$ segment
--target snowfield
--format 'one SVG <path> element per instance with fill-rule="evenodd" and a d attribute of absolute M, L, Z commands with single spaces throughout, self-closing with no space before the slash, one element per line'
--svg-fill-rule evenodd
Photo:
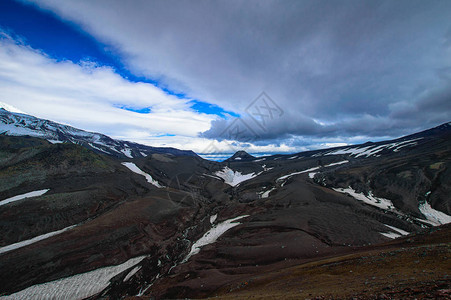
<path fill-rule="evenodd" d="M 127 162 L 121 163 L 133 172 L 138 174 L 144 176 L 148 182 L 155 186 L 159 188 L 160 188 L 164 187 L 157 182 L 159 181 L 154 180 L 150 174 L 144 172 L 140 169 L 133 163 L 129 162 Z"/>
<path fill-rule="evenodd" d="M 200 252 L 201 247 L 216 242 L 217 239 L 227 231 L 232 228 L 242 223 L 235 221 L 250 216 L 248 215 L 242 215 L 244 216 L 239 216 L 222 222 L 216 225 L 213 225 L 211 229 L 208 231 L 198 240 L 192 245 L 191 250 L 187 256 L 183 259 L 182 264 L 188 261 L 190 257 Z"/>
<path fill-rule="evenodd" d="M 223 179 L 225 183 L 230 185 L 234 187 L 243 182 L 253 178 L 257 176 L 258 174 L 253 173 L 245 174 L 240 173 L 242 172 L 232 170 L 228 167 L 226 167 L 221 171 L 219 171 L 215 172 L 215 175 Z"/>
<path fill-rule="evenodd" d="M 390 200 L 382 198 L 374 197 L 370 191 L 368 196 L 363 194 L 364 193 L 358 193 L 350 187 L 349 187 L 345 189 L 343 188 L 334 188 L 332 189 L 338 192 L 348 194 L 352 196 L 354 198 L 367 204 L 383 209 L 387 210 L 391 210 L 395 208 L 393 204 Z"/>
<path fill-rule="evenodd" d="M 39 190 L 30 192 L 5 199 L 1 201 L 0 202 L 0 206 L 16 201 L 21 200 L 26 198 L 37 197 L 43 195 L 49 191 L 51 189 L 41 189 L 43 190 Z"/>
<path fill-rule="evenodd" d="M 451 223 L 451 216 L 448 215 L 440 211 L 433 209 L 428 202 L 425 202 L 419 205 L 419 207 L 420 212 L 421 212 L 432 225 L 437 226 L 444 224 Z"/>
<path fill-rule="evenodd" d="M 95 270 L 45 283 L 32 286 L 11 295 L 0 297 L 0 299 L 10 300 L 47 299 L 61 300 L 68 299 L 84 299 L 94 295 L 102 291 L 109 285 L 110 279 L 122 272 L 140 263 L 146 256 L 141 256 L 130 259 L 119 265 L 100 268 Z M 134 268 L 129 274 L 133 272 Z"/>

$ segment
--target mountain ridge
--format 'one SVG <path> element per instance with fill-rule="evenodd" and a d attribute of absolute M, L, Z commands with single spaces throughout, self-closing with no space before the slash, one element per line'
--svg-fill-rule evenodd
<path fill-rule="evenodd" d="M 48 120 L 38 118 L 27 114 L 11 112 L 3 108 L 0 108 L 0 134 L 11 135 L 28 135 L 43 138 L 52 143 L 57 143 L 66 142 L 80 144 L 96 152 L 106 154 L 120 158 L 141 158 L 154 153 L 163 153 L 176 155 L 198 156 L 192 150 L 181 150 L 169 147 L 153 147 L 127 141 L 117 140 L 101 133 L 91 132 L 80 129 Z"/>

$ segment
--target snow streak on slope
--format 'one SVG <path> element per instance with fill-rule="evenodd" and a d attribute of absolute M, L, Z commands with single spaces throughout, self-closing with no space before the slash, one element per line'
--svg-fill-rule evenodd
<path fill-rule="evenodd" d="M 119 265 L 100 268 L 92 271 L 60 279 L 46 283 L 35 285 L 8 296 L 0 297 L 0 299 L 16 300 L 41 299 L 62 299 L 84 299 L 100 292 L 108 286 L 111 278 L 124 271 L 134 266 L 143 260 L 147 256 L 141 256 L 130 259 Z"/>
<path fill-rule="evenodd" d="M 215 172 L 215 175 L 223 179 L 225 183 L 230 185 L 234 187 L 241 183 L 245 181 L 253 178 L 257 176 L 258 174 L 253 173 L 247 174 L 242 174 L 241 172 L 232 170 L 228 167 L 226 167 L 221 171 L 219 171 Z"/>
<path fill-rule="evenodd" d="M 334 190 L 341 193 L 345 193 L 350 195 L 356 199 L 362 201 L 367 204 L 383 209 L 394 209 L 394 205 L 393 204 L 390 200 L 382 198 L 374 197 L 370 191 L 368 196 L 363 194 L 364 193 L 358 193 L 350 187 L 349 187 L 345 189 L 343 188 L 333 188 L 333 191 Z"/>
<path fill-rule="evenodd" d="M 239 216 L 222 222 L 214 226 L 208 231 L 198 240 L 192 245 L 190 253 L 183 259 L 182 264 L 189 260 L 190 257 L 200 252 L 201 247 L 216 242 L 216 240 L 228 230 L 242 223 L 234 221 L 250 216 L 248 215 L 242 215 L 244 216 Z"/>
<path fill-rule="evenodd" d="M 285 175 L 276 179 L 276 182 L 281 181 L 295 175 L 297 175 L 309 172 L 308 176 L 309 176 L 310 179 L 313 179 L 316 174 L 320 172 L 310 172 L 317 170 L 321 168 L 321 166 L 317 166 L 319 167 L 314 167 L 309 169 L 297 172 L 294 172 L 287 175 Z M 345 161 L 341 161 L 329 164 L 324 166 L 325 168 L 344 164 L 350 162 L 347 160 L 343 160 Z M 282 187 L 284 184 L 283 182 Z"/>
<path fill-rule="evenodd" d="M 425 202 L 419 205 L 419 209 L 421 213 L 425 216 L 427 220 L 431 222 L 433 225 L 438 226 L 444 224 L 451 223 L 451 216 L 448 215 L 440 211 L 433 209 L 428 202 L 425 201 Z"/>
<path fill-rule="evenodd" d="M 24 247 L 37 242 L 51 237 L 60 234 L 73 228 L 77 226 L 78 225 L 74 225 L 55 231 L 34 237 L 34 238 L 8 245 L 0 248 L 0 254 L 7 252 Z"/>
<path fill-rule="evenodd" d="M 121 163 L 133 172 L 138 174 L 144 176 L 148 182 L 159 188 L 160 188 L 164 187 L 157 182 L 157 181 L 152 178 L 152 176 L 144 172 L 140 169 L 133 163 L 129 162 L 123 162 L 125 163 Z"/>
<path fill-rule="evenodd" d="M 16 201 L 21 200 L 27 198 L 35 197 L 40 196 L 44 194 L 50 190 L 48 189 L 42 189 L 44 190 L 39 190 L 30 192 L 12 197 L 0 201 L 0 206 Z"/>
<path fill-rule="evenodd" d="M 123 280 L 123 282 L 126 282 L 127 281 L 140 270 L 142 266 L 137 266 L 135 267 L 127 274 Z"/>
<path fill-rule="evenodd" d="M 410 233 L 396 227 L 384 224 L 384 225 L 392 230 L 391 232 L 383 233 L 385 232 L 380 232 L 380 234 L 389 238 L 393 239 L 398 238 L 404 235 L 408 235 Z"/>
<path fill-rule="evenodd" d="M 393 232 L 389 232 L 387 233 L 381 232 L 380 234 L 384 236 L 389 238 L 394 239 L 401 237 L 401 235 Z"/>
<path fill-rule="evenodd" d="M 318 169 L 321 167 L 315 167 L 313 168 L 312 168 L 305 170 L 297 172 L 294 172 L 287 175 L 285 175 L 276 179 L 276 181 L 281 181 L 295 175 L 301 174 L 313 171 Z"/>
<path fill-rule="evenodd" d="M 410 233 L 399 228 L 385 224 L 383 224 L 387 227 L 397 232 L 402 235 L 407 235 Z"/>
<path fill-rule="evenodd" d="M 334 163 L 332 163 L 324 166 L 327 167 L 334 166 L 344 164 L 350 162 L 347 160 L 343 160 L 345 161 L 341 161 Z"/>

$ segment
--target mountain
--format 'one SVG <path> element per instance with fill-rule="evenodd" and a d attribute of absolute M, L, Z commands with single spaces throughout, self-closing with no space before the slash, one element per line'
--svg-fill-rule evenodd
<path fill-rule="evenodd" d="M 249 154 L 245 151 L 237 151 L 235 154 L 226 160 L 225 160 L 226 162 L 231 161 L 249 161 L 255 159 L 255 157 Z"/>
<path fill-rule="evenodd" d="M 179 156 L 183 155 L 196 156 L 195 152 L 166 147 L 152 147 L 126 141 L 116 140 L 102 134 L 84 131 L 70 126 L 61 124 L 20 113 L 11 112 L 0 107 L 0 134 L 18 136 L 28 135 L 45 139 L 52 143 L 71 143 L 78 144 L 98 152 L 125 159 L 134 158 L 145 157 L 153 153 L 164 153 Z"/>
<path fill-rule="evenodd" d="M 432 129 L 394 140 L 290 154 L 253 158 L 243 151 L 235 154 L 235 158 L 221 163 L 204 160 L 198 156 L 151 152 L 146 156 L 127 159 L 75 143 L 51 143 L 45 138 L 0 135 L 0 269 L 0 293 L 7 299 L 27 299 L 39 296 L 78 299 L 122 299 L 136 296 L 142 299 L 195 298 L 213 297 L 228 298 L 360 298 L 447 297 L 446 290 L 451 288 L 446 259 L 450 255 L 451 189 L 451 126 L 447 123 Z M 28 128 L 27 122 L 9 128 Z"/>

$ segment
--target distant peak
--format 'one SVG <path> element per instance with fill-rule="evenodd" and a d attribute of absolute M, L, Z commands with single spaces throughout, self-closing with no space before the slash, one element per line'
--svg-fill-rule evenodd
<path fill-rule="evenodd" d="M 226 160 L 227 161 L 246 161 L 255 159 L 255 157 L 249 154 L 245 151 L 243 150 L 239 150 L 241 151 L 238 151 L 231 157 Z"/>

